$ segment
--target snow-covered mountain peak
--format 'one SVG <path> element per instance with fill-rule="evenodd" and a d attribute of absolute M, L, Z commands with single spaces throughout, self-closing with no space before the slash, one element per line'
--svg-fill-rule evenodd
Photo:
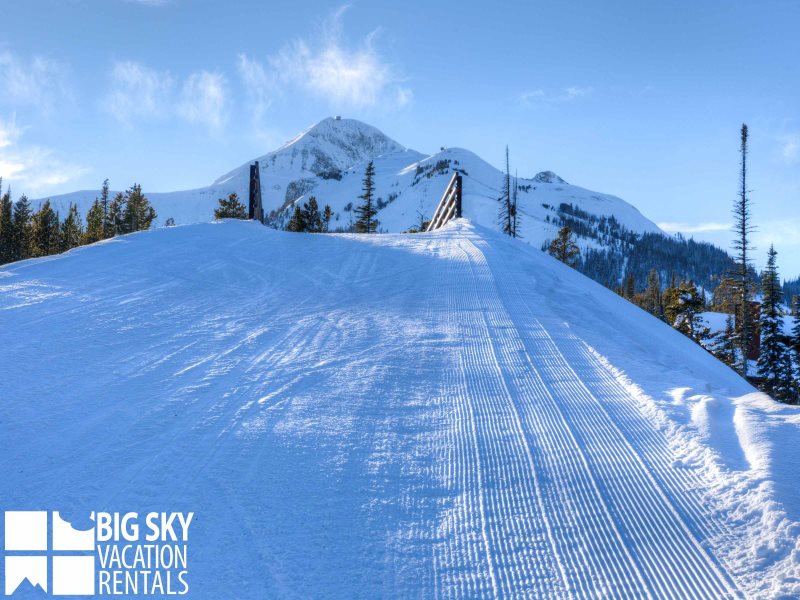
<path fill-rule="evenodd" d="M 549 171 L 543 171 L 534 176 L 533 180 L 540 183 L 563 184 L 567 184 L 567 182 L 563 179 L 553 172 L 548 170 Z"/>
<path fill-rule="evenodd" d="M 498 199 L 502 193 L 504 173 L 468 149 L 442 146 L 438 152 L 424 154 L 405 147 L 373 126 L 354 119 L 329 117 L 308 128 L 275 150 L 245 163 L 219 178 L 210 186 L 192 190 L 159 194 L 148 190 L 148 195 L 158 214 L 159 225 L 170 218 L 179 224 L 210 220 L 219 199 L 235 192 L 245 203 L 249 195 L 250 166 L 255 159 L 259 162 L 263 205 L 271 225 L 280 228 L 286 225 L 296 203 L 303 203 L 313 195 L 320 206 L 329 205 L 333 213 L 331 229 L 346 230 L 353 225 L 354 207 L 359 201 L 365 169 L 369 161 L 375 161 L 375 197 L 381 231 L 398 232 L 417 227 L 432 215 L 454 171 L 463 175 L 463 214 L 479 224 L 497 227 Z M 552 171 L 542 171 L 531 179 L 519 178 L 519 199 L 522 214 L 521 237 L 537 248 L 554 237 L 563 224 L 570 223 L 583 247 L 616 248 L 619 238 L 627 233 L 660 233 L 659 228 L 631 205 L 618 198 L 569 184 Z M 98 192 L 89 191 L 53 198 L 52 205 L 63 214 L 68 211 L 70 202 L 78 202 L 81 213 L 85 215 Z M 603 225 L 603 219 L 614 218 L 610 226 Z"/>
<path fill-rule="evenodd" d="M 276 151 L 280 152 L 297 144 L 316 144 L 326 143 L 337 146 L 347 153 L 351 153 L 356 160 L 360 160 L 402 150 L 406 148 L 376 128 L 356 119 L 347 119 L 336 116 L 326 118 L 303 131 Z"/>
<path fill-rule="evenodd" d="M 267 170 L 287 175 L 296 179 L 316 177 L 324 179 L 340 179 L 343 171 L 357 164 L 385 155 L 405 151 L 406 148 L 387 136 L 375 127 L 354 119 L 346 119 L 339 117 L 329 117 L 306 129 L 277 149 L 258 158 L 262 171 L 262 180 Z M 235 180 L 249 177 L 250 161 L 217 179 L 213 184 L 224 184 Z"/>

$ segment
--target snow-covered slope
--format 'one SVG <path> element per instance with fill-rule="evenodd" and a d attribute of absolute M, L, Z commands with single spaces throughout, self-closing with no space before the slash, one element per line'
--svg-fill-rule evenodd
<path fill-rule="evenodd" d="M 202 224 L 136 233 L 55 256 L 7 265 L 0 274 L 0 497 L 9 509 L 52 507 L 80 522 L 92 510 L 194 510 L 189 579 L 191 598 L 564 597 L 798 597 L 800 593 L 800 408 L 776 405 L 679 333 L 537 249 L 462 220 L 432 234 L 374 236 L 287 234 L 246 222 Z"/>
<path fill-rule="evenodd" d="M 276 150 L 259 158 L 264 205 L 267 212 L 275 211 L 277 225 L 286 223 L 293 201 L 302 202 L 314 194 L 321 205 L 330 204 L 334 211 L 334 228 L 346 229 L 354 216 L 349 207 L 358 203 L 364 169 L 369 160 L 374 160 L 376 169 L 376 189 L 382 207 L 378 215 L 382 229 L 391 232 L 404 231 L 419 221 L 419 213 L 430 219 L 454 169 L 464 174 L 464 214 L 475 222 L 490 227 L 496 227 L 498 202 L 502 185 L 502 173 L 468 150 L 449 148 L 428 156 L 402 146 L 373 127 L 353 119 L 327 118 Z M 623 226 L 635 232 L 660 232 L 657 226 L 631 205 L 616 197 L 570 185 L 552 172 L 547 171 L 519 180 L 523 238 L 535 246 L 553 238 L 558 228 L 553 221 L 560 203 L 567 203 L 596 216 L 613 216 Z M 249 162 L 220 177 L 210 186 L 193 190 L 165 193 L 146 192 L 159 214 L 158 225 L 171 217 L 179 224 L 210 221 L 218 199 L 236 191 L 246 203 L 249 189 Z M 71 202 L 77 202 L 84 216 L 98 192 L 90 190 L 54 197 L 52 201 L 64 215 Z M 586 239 L 584 245 L 599 245 Z"/>

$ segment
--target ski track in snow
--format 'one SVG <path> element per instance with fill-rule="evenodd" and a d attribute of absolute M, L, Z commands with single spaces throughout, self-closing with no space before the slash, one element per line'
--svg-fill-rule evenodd
<path fill-rule="evenodd" d="M 100 244 L 48 261 L 28 261 L 12 267 L 0 296 L 0 361 L 11 366 L 0 409 L 0 494 L 7 510 L 53 506 L 79 523 L 92 510 L 193 510 L 196 514 L 190 545 L 190 597 L 687 598 L 736 598 L 749 596 L 725 547 L 747 542 L 748 532 L 708 499 L 710 486 L 699 468 L 677 467 L 673 441 L 649 420 L 638 399 L 602 359 L 549 305 L 535 272 L 524 280 L 513 270 L 514 246 L 464 224 L 428 236 L 314 236 L 268 232 L 252 224 L 223 223 L 154 231 L 123 244 Z M 19 291 L 35 286 L 37 302 L 20 301 Z"/>

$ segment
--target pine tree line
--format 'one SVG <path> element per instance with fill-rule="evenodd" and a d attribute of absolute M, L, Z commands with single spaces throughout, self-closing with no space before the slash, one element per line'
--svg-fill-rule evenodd
<path fill-rule="evenodd" d="M 784 281 L 782 288 L 784 297 L 784 302 L 788 305 L 792 307 L 795 315 L 799 314 L 793 308 L 797 306 L 800 307 L 800 277 L 795 278 L 797 279 Z"/>
<path fill-rule="evenodd" d="M 308 201 L 301 206 L 296 204 L 291 218 L 286 228 L 287 231 L 298 232 L 323 233 L 329 232 L 331 219 L 333 215 L 331 207 L 326 204 L 322 212 L 320 213 L 318 202 L 314 196 L 311 196 Z"/>
<path fill-rule="evenodd" d="M 88 212 L 85 227 L 76 204 L 71 204 L 64 219 L 53 209 L 49 200 L 43 202 L 38 211 L 34 212 L 27 197 L 23 194 L 17 201 L 13 203 L 10 189 L 2 192 L 2 181 L 0 178 L 0 264 L 60 253 L 76 247 L 118 235 L 149 229 L 157 215 L 137 183 L 123 193 L 119 192 L 110 203 L 108 181 L 104 182 L 100 198 L 96 198 Z"/>
<path fill-rule="evenodd" d="M 356 216 L 356 220 L 351 222 L 345 231 L 354 231 L 358 233 L 376 233 L 380 224 L 376 217 L 378 210 L 382 207 L 380 199 L 376 200 L 375 169 L 374 162 L 370 161 L 366 166 L 362 183 L 362 192 L 357 198 L 362 202 L 354 209 L 351 202 L 344 210 Z M 304 203 L 295 202 L 294 208 L 285 229 L 292 232 L 326 233 L 331 231 L 331 225 L 334 215 L 330 205 L 326 204 L 321 212 L 316 197 L 312 196 Z"/>
<path fill-rule="evenodd" d="M 712 245 L 654 234 L 630 235 L 611 218 L 601 220 L 571 205 L 561 205 L 556 214 L 562 226 L 557 237 L 541 247 L 560 260 L 575 267 L 676 329 L 705 348 L 775 399 L 786 403 L 800 404 L 800 279 L 781 284 L 777 266 L 777 252 L 771 246 L 767 255 L 767 265 L 759 278 L 752 266 L 751 234 L 756 230 L 752 222 L 750 191 L 747 186 L 748 127 L 743 123 L 740 133 L 740 169 L 737 198 L 734 204 L 734 259 Z M 588 249 L 582 256 L 573 238 L 574 225 L 582 235 L 613 245 L 611 250 Z M 707 311 L 727 313 L 724 330 L 711 333 L 702 314 Z M 786 306 L 796 316 L 790 332 L 785 330 Z M 750 365 L 756 339 L 761 340 L 755 370 Z M 693 279 L 692 274 L 703 276 L 699 284 Z M 760 307 L 754 300 L 761 291 Z"/>
<path fill-rule="evenodd" d="M 684 280 L 692 280 L 706 289 L 713 289 L 720 281 L 722 275 L 736 268 L 734 260 L 723 250 L 710 243 L 687 239 L 679 235 L 669 237 L 659 233 L 636 233 L 625 228 L 612 216 L 599 216 L 588 213 L 570 204 L 563 203 L 558 207 L 550 207 L 555 213 L 552 217 L 548 216 L 549 222 L 555 224 L 560 228 L 567 227 L 576 235 L 582 238 L 596 241 L 605 248 L 586 248 L 576 266 L 579 271 L 602 284 L 613 289 L 633 275 L 635 287 L 641 289 L 645 288 L 650 271 L 655 268 L 659 273 L 663 282 L 669 281 L 673 273 Z M 757 275 L 751 267 L 749 277 L 755 281 Z M 547 251 L 551 242 L 546 240 L 541 249 Z"/>

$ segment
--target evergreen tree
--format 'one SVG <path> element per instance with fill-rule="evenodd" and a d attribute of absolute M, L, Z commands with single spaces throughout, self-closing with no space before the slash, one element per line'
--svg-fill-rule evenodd
<path fill-rule="evenodd" d="M 750 259 L 750 252 L 753 248 L 750 242 L 750 234 L 755 230 L 751 221 L 751 204 L 747 182 L 748 127 L 744 123 L 741 129 L 740 148 L 741 160 L 740 177 L 738 198 L 734 205 L 733 213 L 734 217 L 734 228 L 736 235 L 733 246 L 736 251 L 737 268 L 734 274 L 737 287 L 737 312 L 739 317 L 738 330 L 738 342 L 741 352 L 741 363 L 738 368 L 743 377 L 747 377 L 747 355 L 754 336 L 755 326 L 751 304 Z"/>
<path fill-rule="evenodd" d="M 81 218 L 76 204 L 71 204 L 67 216 L 61 224 L 60 233 L 60 252 L 66 251 L 81 245 L 83 237 L 83 230 Z"/>
<path fill-rule="evenodd" d="M 125 233 L 126 233 L 123 221 L 123 216 L 125 212 L 126 204 L 126 197 L 122 192 L 118 192 L 109 205 L 108 212 L 108 226 L 111 237 Z"/>
<path fill-rule="evenodd" d="M 518 206 L 518 178 L 515 172 L 515 175 L 513 184 L 512 201 L 510 206 L 511 212 L 511 233 L 512 237 L 519 237 L 518 230 L 518 226 L 520 222 Z"/>
<path fill-rule="evenodd" d="M 102 228 L 102 237 L 99 239 L 104 239 L 112 237 L 115 235 L 115 223 L 111 218 L 109 196 L 109 180 L 106 178 L 103 183 L 101 191 L 101 197 L 99 203 L 101 208 Z M 87 227 L 88 225 L 88 212 L 87 214 Z"/>
<path fill-rule="evenodd" d="M 295 204 L 293 214 L 287 225 L 286 230 L 292 232 L 302 232 L 306 231 L 306 227 L 303 210 L 299 204 Z"/>
<path fill-rule="evenodd" d="M 28 258 L 32 255 L 31 221 L 32 213 L 27 197 L 23 194 L 14 205 L 12 220 L 12 234 L 11 238 L 12 244 L 11 251 L 12 261 L 20 260 Z"/>
<path fill-rule="evenodd" d="M 762 288 L 763 296 L 760 315 L 761 347 L 758 362 L 758 374 L 761 380 L 761 389 L 780 402 L 792 400 L 793 386 L 791 355 L 782 331 L 783 317 L 780 311 L 780 305 L 782 301 L 782 292 L 776 262 L 777 253 L 771 245 L 768 255 L 767 265 L 762 275 Z"/>
<path fill-rule="evenodd" d="M 634 300 L 636 295 L 635 288 L 635 281 L 633 273 L 628 273 L 625 280 L 624 297 L 630 300 Z"/>
<path fill-rule="evenodd" d="M 374 182 L 375 170 L 373 161 L 370 161 L 366 168 L 362 186 L 362 193 L 359 197 L 362 201 L 361 205 L 354 210 L 357 216 L 355 224 L 355 230 L 359 233 L 376 233 L 378 222 L 375 218 L 377 212 L 374 200 L 375 187 Z"/>
<path fill-rule="evenodd" d="M 149 229 L 153 221 L 157 218 L 157 214 L 143 193 L 139 184 L 135 184 L 125 192 L 125 208 L 122 217 L 122 224 L 124 233 L 129 233 Z"/>
<path fill-rule="evenodd" d="M 733 314 L 736 312 L 736 307 L 738 303 L 738 296 L 737 291 L 738 287 L 735 280 L 730 277 L 724 277 L 720 279 L 719 285 L 713 290 L 712 299 L 713 311 Z"/>
<path fill-rule="evenodd" d="M 795 369 L 795 395 L 796 403 L 800 397 L 800 298 L 795 297 L 795 319 L 794 324 L 791 330 L 790 343 Z"/>
<path fill-rule="evenodd" d="M 322 216 L 323 224 L 323 230 L 326 234 L 330 229 L 330 225 L 332 218 L 333 214 L 330 205 L 326 204 L 323 211 L 323 218 Z"/>
<path fill-rule="evenodd" d="M 549 245 L 548 250 L 549 254 L 564 263 L 572 267 L 576 265 L 580 255 L 580 250 L 575 242 L 569 225 L 561 228 L 556 238 Z"/>
<path fill-rule="evenodd" d="M 711 352 L 720 360 L 730 367 L 735 367 L 736 363 L 735 328 L 733 314 L 728 314 L 726 318 L 726 325 L 723 331 L 716 334 L 711 345 Z"/>
<path fill-rule="evenodd" d="M 32 244 L 31 246 L 32 256 L 37 257 L 45 256 L 58 253 L 60 250 L 60 229 L 58 216 L 52 208 L 49 200 L 46 200 L 37 212 L 33 215 L 31 227 L 31 234 Z"/>
<path fill-rule="evenodd" d="M 709 328 L 704 326 L 701 314 L 705 307 L 705 301 L 692 281 L 684 281 L 677 287 L 671 287 L 666 290 L 663 295 L 665 318 L 670 325 L 688 337 L 699 343 L 709 338 L 710 334 Z"/>
<path fill-rule="evenodd" d="M 214 219 L 224 219 L 228 218 L 233 219 L 247 219 L 248 215 L 246 207 L 239 201 L 237 193 L 234 192 L 229 195 L 227 199 L 220 198 L 218 201 L 219 207 L 214 210 Z"/>
<path fill-rule="evenodd" d="M 2 194 L 2 178 L 0 178 L 0 264 L 4 264 L 13 260 L 13 238 L 14 234 L 13 221 L 13 205 L 11 198 L 10 189 Z"/>
<path fill-rule="evenodd" d="M 103 207 L 98 199 L 96 199 L 87 213 L 87 224 L 83 241 L 84 244 L 90 244 L 105 239 L 105 231 L 107 217 L 104 213 Z"/>
<path fill-rule="evenodd" d="M 314 233 L 318 233 L 323 231 L 323 223 L 316 198 L 312 195 L 303 207 L 303 218 L 305 225 L 305 230 Z"/>
<path fill-rule="evenodd" d="M 663 318 L 663 309 L 661 283 L 659 274 L 656 269 L 651 269 L 647 278 L 647 284 L 642 298 L 641 307 L 648 312 L 658 318 Z"/>
<path fill-rule="evenodd" d="M 513 222 L 514 216 L 514 210 L 512 204 L 513 200 L 512 195 L 513 194 L 511 180 L 510 172 L 509 149 L 506 145 L 505 160 L 505 169 L 503 177 L 501 196 L 498 200 L 500 205 L 498 215 L 500 225 L 503 232 L 508 235 L 513 236 L 514 232 Z"/>

